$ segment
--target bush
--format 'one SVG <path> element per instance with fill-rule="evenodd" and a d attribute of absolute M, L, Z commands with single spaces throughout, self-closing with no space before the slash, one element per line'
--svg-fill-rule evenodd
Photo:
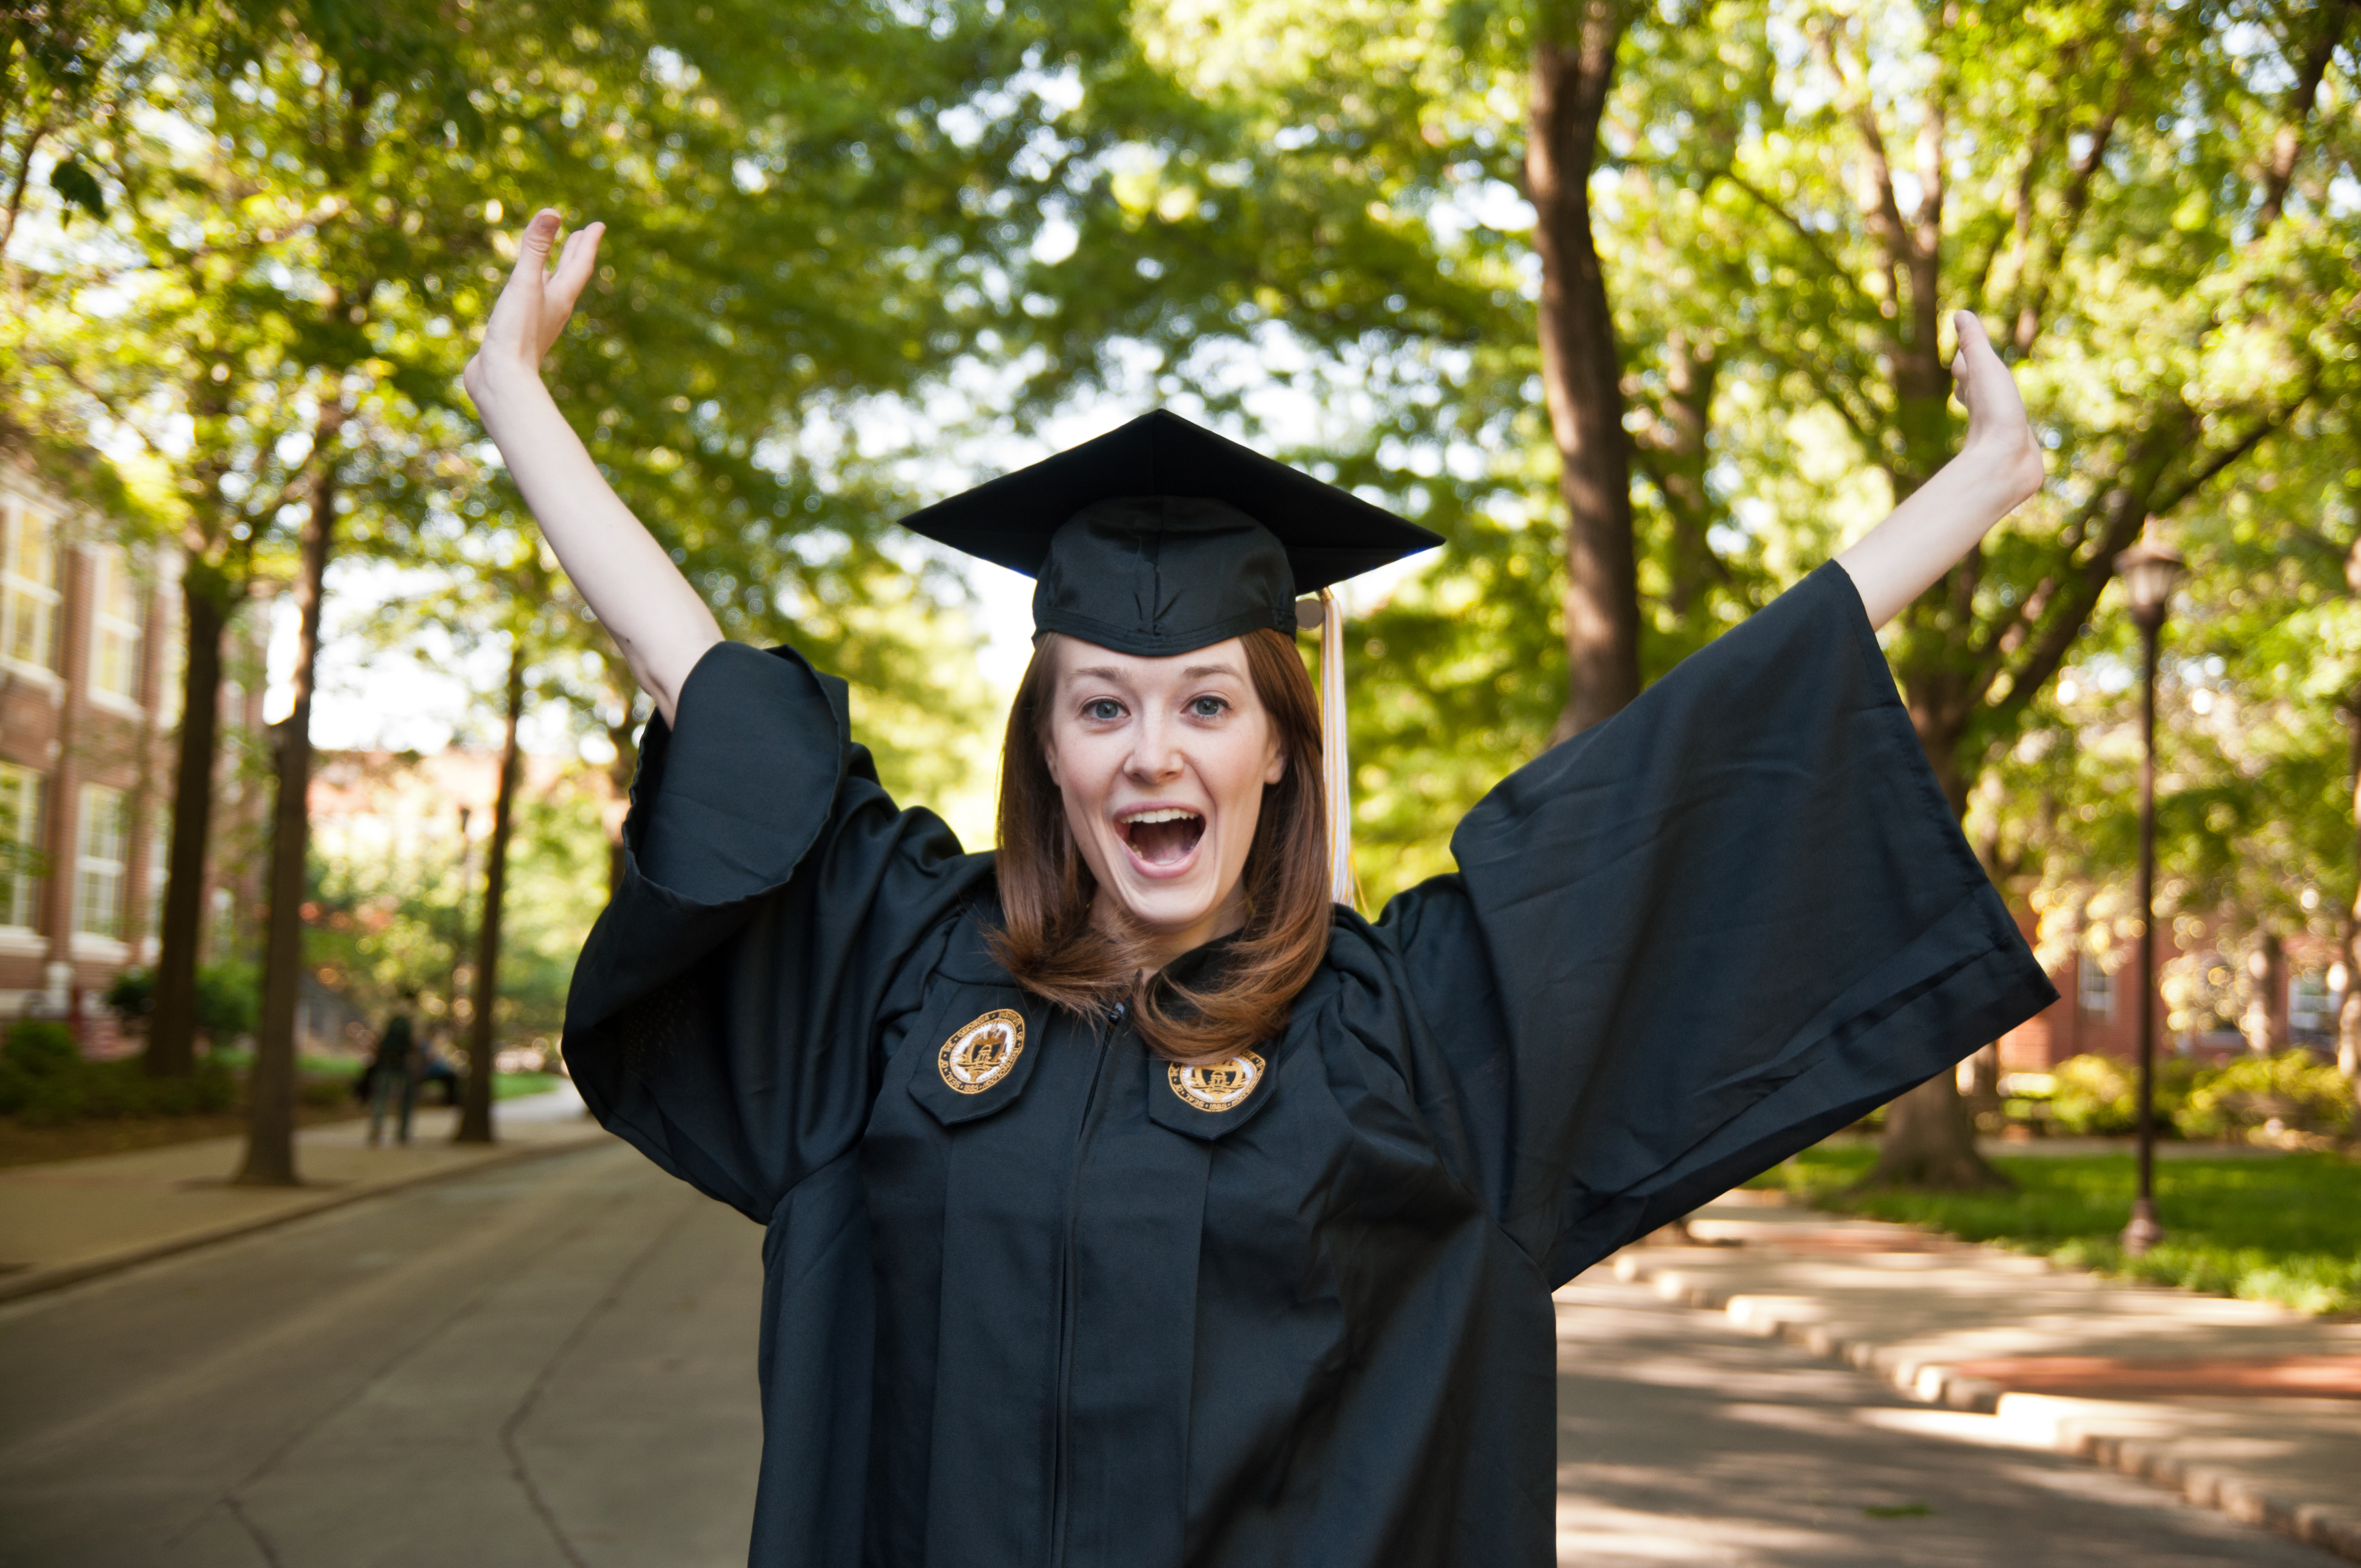
<path fill-rule="evenodd" d="M 2049 1102 L 2053 1120 L 2061 1132 L 2089 1135 L 2131 1133 L 2137 1127 L 2137 1064 L 2105 1056 L 2083 1055 L 2070 1058 L 2052 1069 L 2055 1085 Z M 2154 1104 L 2158 1131 L 2170 1136 L 2178 1125 L 2177 1119 L 2201 1073 L 2197 1064 L 2178 1056 L 2158 1058 L 2155 1063 Z"/>
<path fill-rule="evenodd" d="M 85 1118 L 207 1113 L 229 1109 L 236 1100 L 236 1080 L 227 1063 L 203 1058 L 187 1078 L 151 1079 L 136 1058 L 97 1063 L 82 1059 L 66 1025 L 51 1020 L 22 1020 L 10 1027 L 0 1047 L 0 1113 L 15 1113 L 32 1125 L 56 1125 Z"/>
<path fill-rule="evenodd" d="M 9 1025 L 0 1049 L 10 1064 L 34 1076 L 44 1077 L 70 1070 L 82 1060 L 71 1029 L 60 1021 L 26 1018 Z"/>
<path fill-rule="evenodd" d="M 254 1032 L 258 1017 L 258 975 L 254 966 L 234 960 L 200 967 L 196 981 L 196 1025 L 218 1045 Z"/>
<path fill-rule="evenodd" d="M 2206 1138 L 2253 1137 L 2274 1121 L 2289 1132 L 2341 1135 L 2352 1124 L 2355 1113 L 2354 1085 L 2332 1065 L 2321 1062 L 2306 1050 L 2295 1049 L 2271 1055 L 2243 1057 L 2201 1075 L 2177 1121 L 2185 1136 Z"/>
<path fill-rule="evenodd" d="M 104 1003 L 126 1024 L 148 1017 L 152 1011 L 154 1000 L 154 976 L 151 970 L 139 968 L 128 968 L 118 972 L 110 982 L 103 996 Z"/>

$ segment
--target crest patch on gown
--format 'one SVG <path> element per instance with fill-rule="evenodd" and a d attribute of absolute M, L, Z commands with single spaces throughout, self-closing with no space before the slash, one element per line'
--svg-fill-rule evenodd
<path fill-rule="evenodd" d="M 1226 1061 L 1203 1065 L 1170 1064 L 1167 1077 L 1173 1092 L 1183 1102 L 1203 1112 L 1217 1113 L 1231 1111 L 1249 1098 L 1262 1080 L 1266 1069 L 1263 1057 L 1249 1050 Z"/>
<path fill-rule="evenodd" d="M 1021 1015 L 1010 1009 L 996 1009 L 982 1014 L 953 1033 L 939 1049 L 938 1062 L 942 1082 L 960 1094 L 982 1093 L 1005 1078 L 1023 1051 L 1025 1028 Z"/>

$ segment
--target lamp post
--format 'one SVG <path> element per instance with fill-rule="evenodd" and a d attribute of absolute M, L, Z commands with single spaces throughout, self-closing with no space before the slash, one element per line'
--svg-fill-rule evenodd
<path fill-rule="evenodd" d="M 2159 632 L 2166 618 L 2171 590 L 2185 564 L 2177 550 L 2144 540 L 2116 557 L 2115 569 L 2125 583 L 2132 617 L 2141 632 L 2143 648 L 2142 739 L 2139 836 L 2139 898 L 2143 914 L 2139 945 L 2139 1080 L 2137 1112 L 2137 1185 L 2131 1220 L 2120 1236 L 2125 1252 L 2134 1257 L 2147 1253 L 2163 1235 L 2153 1204 L 2155 1005 L 2156 1000 L 2154 924 L 2155 889 L 2155 705 Z"/>

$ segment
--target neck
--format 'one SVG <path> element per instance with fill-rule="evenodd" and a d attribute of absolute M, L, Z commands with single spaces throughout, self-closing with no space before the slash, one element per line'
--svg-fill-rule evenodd
<path fill-rule="evenodd" d="M 1141 942 L 1146 956 L 1142 975 L 1152 975 L 1189 951 L 1242 929 L 1246 922 L 1246 904 L 1242 882 L 1202 918 L 1182 928 L 1166 929 L 1149 927 L 1129 918 L 1104 886 L 1097 891 L 1093 904 L 1093 923 L 1104 932 L 1127 934 Z"/>

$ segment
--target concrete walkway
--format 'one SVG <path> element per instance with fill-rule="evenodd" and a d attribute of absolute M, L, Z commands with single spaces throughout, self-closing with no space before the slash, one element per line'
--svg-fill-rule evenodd
<path fill-rule="evenodd" d="M 760 1440 L 755 1378 L 763 1232 L 614 1142 L 459 1174 L 0 1307 L 0 1568 L 736 1568 L 744 1563 Z M 2065 1455 L 1960 1442 L 1876 1377 L 1664 1300 L 1601 1268 L 1558 1294 L 1557 1559 L 1568 1568 L 2335 1568 L 2324 1554 Z"/>
<path fill-rule="evenodd" d="M 303 1184 L 293 1188 L 247 1188 L 232 1184 L 245 1145 L 235 1136 L 0 1170 L 0 1301 L 28 1295 L 393 1190 L 509 1160 L 605 1140 L 569 1083 L 545 1093 L 500 1102 L 495 1110 L 496 1144 L 463 1146 L 451 1141 L 458 1113 L 448 1109 L 422 1110 L 415 1118 L 412 1145 L 368 1147 L 366 1120 L 332 1124 L 298 1134 L 297 1167 Z"/>
<path fill-rule="evenodd" d="M 1906 1226 L 1832 1216 L 1756 1193 L 1735 1193 L 1700 1212 L 1689 1228 L 1701 1245 L 1642 1245 L 1612 1260 L 1616 1278 L 1651 1287 L 1660 1298 L 1723 1312 L 1735 1326 L 1870 1370 L 1933 1409 L 1916 1413 L 1924 1431 L 1972 1442 L 2074 1453 L 2178 1491 L 2190 1499 L 2361 1562 L 2361 1323 L 2308 1318 L 2274 1306 L 2101 1278 L 1996 1247 L 1961 1243 Z"/>
<path fill-rule="evenodd" d="M 729 1568 L 744 1563 L 760 1431 L 754 1377 L 762 1231 L 610 1139 L 593 1146 L 468 1171 L 0 1307 L 0 1568 Z"/>

